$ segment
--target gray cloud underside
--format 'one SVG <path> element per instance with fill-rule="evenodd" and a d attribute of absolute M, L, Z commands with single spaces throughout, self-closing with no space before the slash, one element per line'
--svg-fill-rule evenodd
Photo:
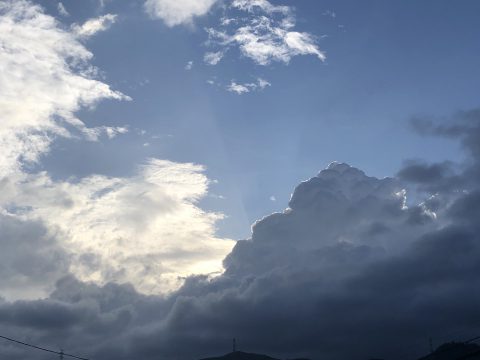
<path fill-rule="evenodd" d="M 253 226 L 251 239 L 239 241 L 224 261 L 226 273 L 213 279 L 206 276 L 189 277 L 178 291 L 166 297 L 141 295 L 130 285 L 107 284 L 103 286 L 80 282 L 71 276 L 64 277 L 47 299 L 32 301 L 0 302 L 0 333 L 48 346 L 65 348 L 74 353 L 97 359 L 192 359 L 227 352 L 230 339 L 237 336 L 242 350 L 264 352 L 282 357 L 304 356 L 326 359 L 344 359 L 378 357 L 393 359 L 412 358 L 427 352 L 429 335 L 437 342 L 477 335 L 480 324 L 480 279 L 480 237 L 480 193 L 478 178 L 480 167 L 480 117 L 476 111 L 457 115 L 451 125 L 423 125 L 423 133 L 452 136 L 462 141 L 469 156 L 465 163 L 447 171 L 441 166 L 420 163 L 400 170 L 401 179 L 368 177 L 358 169 L 336 163 L 296 188 L 286 211 L 265 217 Z M 462 185 L 461 191 L 449 189 L 435 194 L 425 193 L 426 201 L 416 206 L 406 206 L 404 186 L 422 185 L 456 177 Z M 0 349 L 0 356 L 12 359 L 47 359 L 49 358 L 5 343 Z M 24 241 L 37 242 L 29 233 L 44 234 L 41 224 L 24 225 Z M 54 252 L 49 252 L 51 258 L 33 250 L 24 254 L 27 262 L 37 257 L 56 264 Z M 2 277 L 15 269 L 14 264 L 2 261 Z M 58 270 L 39 263 L 42 276 Z"/>

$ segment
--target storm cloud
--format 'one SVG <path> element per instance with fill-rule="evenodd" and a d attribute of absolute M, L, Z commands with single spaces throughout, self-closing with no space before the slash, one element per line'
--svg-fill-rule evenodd
<path fill-rule="evenodd" d="M 346 164 L 333 163 L 314 177 L 297 186 L 285 211 L 267 216 L 253 224 L 251 238 L 239 241 L 224 261 L 225 272 L 219 276 L 191 276 L 179 290 L 167 296 L 149 296 L 138 294 L 133 285 L 109 283 L 103 286 L 82 282 L 70 276 L 61 279 L 47 300 L 3 302 L 0 309 L 1 331 L 39 343 L 64 347 L 73 352 L 96 359 L 157 359 L 192 359 L 227 352 L 230 338 L 238 337 L 241 350 L 261 352 L 286 358 L 297 356 L 330 359 L 382 357 L 390 359 L 414 358 L 427 352 L 429 336 L 437 343 L 476 335 L 480 321 L 478 306 L 480 299 L 479 273 L 480 241 L 479 235 L 480 190 L 468 176 L 478 170 L 477 152 L 472 150 L 456 175 L 466 186 L 457 192 L 423 194 L 426 200 L 416 205 L 408 205 L 407 190 L 417 178 L 413 176 L 378 179 Z M 31 354 L 6 345 L 0 351 L 14 359 L 38 359 L 40 354 Z M 434 165 L 424 164 L 430 171 L 418 181 L 423 184 L 434 182 L 445 173 L 436 171 Z M 469 151 L 473 141 L 471 131 L 456 135 Z M 473 119 L 469 126 L 476 127 L 479 119 Z M 408 174 L 409 170 L 401 169 L 400 174 Z"/>

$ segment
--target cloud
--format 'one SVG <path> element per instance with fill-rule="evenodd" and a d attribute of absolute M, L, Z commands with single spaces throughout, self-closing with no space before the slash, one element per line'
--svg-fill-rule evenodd
<path fill-rule="evenodd" d="M 260 78 L 258 78 L 257 81 L 257 87 L 261 89 L 263 89 L 269 86 L 271 86 L 271 83 L 264 79 Z"/>
<path fill-rule="evenodd" d="M 53 290 L 54 283 L 68 271 L 69 259 L 66 253 L 58 243 L 55 233 L 50 231 L 39 219 L 26 220 L 2 211 L 0 215 L 0 241 L 2 248 L 0 255 L 0 288 L 2 296 L 6 297 L 10 300 L 15 299 L 33 299 L 47 295 Z"/>
<path fill-rule="evenodd" d="M 192 23 L 194 18 L 205 15 L 218 0 L 147 0 L 144 5 L 147 12 L 151 17 L 163 20 L 167 26 L 171 27 L 179 25 L 190 24 Z"/>
<path fill-rule="evenodd" d="M 121 134 L 125 134 L 128 133 L 128 128 L 126 127 L 110 127 L 104 126 L 100 128 L 100 129 L 104 130 L 106 134 L 109 139 L 112 139 L 116 137 Z"/>
<path fill-rule="evenodd" d="M 0 3 L 0 43 L 3 50 L 0 65 L 3 70 L 0 80 L 0 117 L 2 121 L 0 132 L 0 143 L 2 150 L 0 161 L 0 177 L 17 170 L 21 167 L 21 163 L 38 161 L 39 157 L 48 151 L 50 144 L 56 136 L 71 137 L 76 133 L 94 140 L 103 132 L 99 129 L 89 129 L 74 114 L 83 107 L 92 107 L 99 101 L 107 98 L 120 100 L 129 98 L 91 76 L 96 70 L 89 63 L 93 55 L 78 41 L 76 34 L 62 29 L 53 17 L 46 15 L 41 7 L 24 0 L 4 1 Z"/>
<path fill-rule="evenodd" d="M 428 164 L 420 162 L 416 162 L 410 161 L 399 171 L 398 176 L 402 179 L 413 182 L 424 183 L 430 184 L 435 181 L 440 180 L 446 176 L 451 172 L 451 163 L 446 162 L 439 164 Z"/>
<path fill-rule="evenodd" d="M 295 23 L 295 16 L 292 7 L 288 6 L 272 5 L 268 0 L 238 0 L 232 2 L 231 8 L 248 13 L 244 16 L 232 18 L 224 17 L 219 28 L 208 28 L 209 43 L 222 49 L 218 51 L 222 53 L 233 47 L 238 47 L 242 55 L 252 60 L 259 65 L 268 65 L 273 62 L 282 62 L 288 64 L 293 57 L 301 55 L 314 55 L 324 62 L 326 58 L 324 52 L 320 50 L 316 42 L 316 38 L 311 33 L 294 31 Z"/>
<path fill-rule="evenodd" d="M 250 85 L 253 85 L 251 84 L 245 84 L 247 85 L 238 84 L 234 81 L 232 79 L 232 82 L 227 86 L 227 90 L 230 92 L 234 92 L 240 95 L 244 93 L 246 93 L 250 92 Z"/>
<path fill-rule="evenodd" d="M 63 4 L 64 3 L 59 2 L 57 5 L 57 9 L 60 15 L 65 17 L 69 17 L 70 16 L 69 12 L 68 12 Z"/>
<path fill-rule="evenodd" d="M 93 18 L 88 20 L 82 25 L 75 25 L 72 27 L 73 31 L 78 35 L 76 36 L 85 37 L 90 37 L 94 35 L 99 32 L 104 31 L 110 28 L 115 22 L 117 18 L 117 15 L 110 14 L 106 14 L 97 18 Z"/>
<path fill-rule="evenodd" d="M 219 52 L 209 52 L 205 53 L 204 58 L 204 62 L 210 65 L 214 65 L 218 64 L 221 60 L 223 58 L 224 54 L 222 51 L 217 51 Z"/>
<path fill-rule="evenodd" d="M 19 178 L 3 182 L 0 187 L 0 205 L 12 217 L 29 221 L 40 220 L 49 231 L 56 234 L 60 247 L 70 258 L 69 271 L 80 279 L 100 283 L 113 282 L 129 282 L 135 284 L 136 288 L 145 293 L 165 293 L 179 287 L 183 278 L 192 274 L 222 272 L 222 260 L 232 247 L 231 241 L 215 237 L 215 223 L 222 215 L 203 211 L 195 204 L 207 194 L 208 180 L 202 173 L 203 167 L 191 164 L 181 164 L 153 159 L 139 169 L 138 174 L 131 178 L 112 178 L 96 175 L 84 178 L 77 182 L 54 181 L 45 173 L 25 175 Z"/>
<path fill-rule="evenodd" d="M 232 3 L 232 7 L 239 9 L 244 11 L 253 12 L 257 9 L 259 9 L 267 13 L 271 14 L 277 12 L 282 13 L 286 15 L 289 15 L 292 9 L 288 6 L 278 6 L 272 5 L 269 1 L 265 0 L 234 0 Z"/>
<path fill-rule="evenodd" d="M 193 68 L 194 62 L 192 61 L 188 61 L 186 65 L 185 66 L 185 70 L 191 70 Z"/>
<path fill-rule="evenodd" d="M 323 12 L 322 15 L 325 16 L 333 18 L 333 19 L 337 17 L 337 14 L 332 10 L 327 10 Z"/>
<path fill-rule="evenodd" d="M 160 357 L 183 359 L 213 355 L 220 352 L 218 342 L 227 344 L 233 336 L 241 338 L 242 350 L 262 352 L 289 358 L 300 356 L 333 359 L 383 357 L 392 359 L 415 358 L 425 353 L 425 346 L 414 345 L 427 334 L 438 342 L 451 340 L 452 333 L 459 333 L 461 340 L 477 333 L 478 319 L 476 315 L 480 293 L 472 289 L 478 288 L 480 245 L 478 218 L 480 200 L 479 191 L 460 194 L 452 203 L 426 202 L 422 205 L 405 206 L 406 192 L 401 181 L 393 178 L 377 179 L 345 164 L 333 163 L 316 176 L 298 185 L 285 211 L 267 216 L 254 224 L 251 238 L 238 242 L 224 261 L 225 271 L 221 276 L 190 276 L 179 290 L 166 297 L 140 295 L 129 285 L 84 283 L 70 276 L 61 279 L 47 300 L 0 303 L 0 331 L 8 330 L 42 344 L 67 344 L 70 352 L 98 359 L 139 357 L 148 360 Z M 29 359 L 25 353 L 15 352 L 7 347 L 0 350 L 14 359 Z M 424 222 L 411 222 L 412 217 L 424 218 Z"/>
<path fill-rule="evenodd" d="M 227 91 L 232 92 L 233 92 L 239 95 L 253 91 L 266 89 L 265 88 L 272 85 L 269 82 L 264 79 L 260 78 L 258 78 L 256 83 L 250 83 L 240 84 L 236 83 L 233 79 L 231 82 L 227 87 Z"/>
<path fill-rule="evenodd" d="M 84 283 L 71 276 L 61 278 L 48 298 L 44 300 L 0 303 L 0 330 L 43 345 L 60 344 L 71 352 L 102 360 L 114 357 L 121 360 L 136 357 L 147 360 L 162 357 L 174 359 L 199 358 L 219 353 L 219 343 L 228 344 L 232 337 L 241 338 L 242 350 L 261 352 L 285 358 L 302 357 L 336 359 L 357 358 L 417 358 L 426 352 L 424 344 L 418 345 L 418 340 L 430 336 L 438 343 L 451 340 L 456 333 L 459 340 L 475 336 L 478 331 L 479 271 L 480 243 L 478 217 L 480 213 L 480 190 L 476 181 L 446 201 L 441 194 L 426 194 L 426 199 L 419 204 L 407 205 L 407 184 L 404 179 L 371 177 L 349 165 L 335 162 L 310 179 L 299 184 L 294 190 L 287 209 L 261 219 L 253 225 L 251 238 L 237 242 L 224 261 L 225 272 L 218 276 L 199 275 L 187 277 L 183 286 L 167 297 L 141 295 L 130 285 Z M 154 162 L 141 171 L 135 179 L 119 180 L 112 191 L 115 199 L 131 198 L 135 182 L 140 189 L 145 189 L 146 173 L 174 165 Z M 115 226 L 124 226 L 123 210 L 132 208 L 104 199 L 102 207 L 117 215 L 97 218 L 121 218 Z M 186 194 L 199 195 L 198 185 L 205 182 L 193 165 L 181 165 L 187 173 L 196 172 L 195 186 L 188 185 Z M 0 353 L 14 359 L 33 359 L 34 355 L 2 346 Z M 75 208 L 61 196 L 31 191 L 41 197 Z M 460 175 L 467 178 L 478 166 L 478 158 L 472 158 Z M 100 196 L 110 198 L 104 186 L 79 185 Z M 160 175 L 162 186 L 183 178 L 169 169 L 167 179 Z M 149 215 L 156 206 L 147 204 L 162 196 L 152 191 L 152 199 L 140 202 Z M 93 230 L 103 236 L 114 229 L 103 230 L 100 220 Z M 169 207 L 162 200 L 161 211 L 171 211 Z M 471 133 L 461 133 L 460 140 L 464 141 Z M 77 216 L 66 219 L 75 225 Z M 174 234 L 185 227 L 175 226 Z M 94 181 L 109 183 L 109 178 Z M 1 191 L 2 196 L 13 192 Z M 179 194 L 178 190 L 165 193 Z"/>

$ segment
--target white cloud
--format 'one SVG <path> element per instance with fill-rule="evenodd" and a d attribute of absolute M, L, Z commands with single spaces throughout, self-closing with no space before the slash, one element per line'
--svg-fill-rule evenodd
<path fill-rule="evenodd" d="M 204 62 L 210 65 L 215 65 L 219 63 L 223 57 L 224 56 L 224 52 L 223 51 L 220 51 L 216 52 L 207 52 L 204 56 Z"/>
<path fill-rule="evenodd" d="M 276 12 L 282 13 L 286 15 L 291 13 L 291 8 L 288 6 L 278 6 L 272 5 L 269 1 L 265 0 L 234 0 L 232 3 L 232 7 L 249 12 L 253 12 L 257 9 L 259 9 L 270 14 Z"/>
<path fill-rule="evenodd" d="M 244 84 L 246 85 L 238 84 L 232 80 L 232 82 L 227 86 L 227 90 L 231 92 L 234 92 L 240 95 L 246 93 L 250 92 L 250 85 L 252 84 Z"/>
<path fill-rule="evenodd" d="M 185 66 L 185 70 L 191 70 L 193 68 L 194 62 L 192 61 L 188 61 L 186 65 Z"/>
<path fill-rule="evenodd" d="M 107 14 L 96 18 L 87 20 L 84 24 L 80 25 L 75 25 L 72 27 L 74 32 L 81 37 L 88 37 L 92 36 L 101 31 L 104 31 L 111 27 L 115 22 L 117 18 L 117 15 L 111 14 Z"/>
<path fill-rule="evenodd" d="M 258 78 L 257 81 L 257 87 L 261 89 L 263 89 L 269 86 L 271 86 L 271 83 L 264 79 L 260 78 Z"/>
<path fill-rule="evenodd" d="M 221 218 L 220 214 L 205 212 L 195 204 L 207 194 L 208 180 L 203 173 L 203 167 L 188 163 L 182 164 L 152 159 L 131 178 L 114 178 L 95 175 L 84 178 L 77 182 L 54 181 L 45 173 L 22 175 L 3 181 L 0 185 L 0 206 L 6 211 L 11 208 L 9 215 L 24 221 L 41 220 L 51 234 L 56 234 L 60 245 L 70 258 L 70 271 L 80 279 L 100 283 L 111 281 L 132 283 L 141 291 L 147 293 L 161 293 L 177 288 L 182 282 L 181 278 L 193 274 L 222 272 L 222 260 L 233 246 L 233 242 L 215 237 L 215 222 Z"/>
<path fill-rule="evenodd" d="M 57 5 L 57 10 L 61 16 L 67 17 L 70 16 L 69 12 L 68 12 L 63 4 L 64 3 L 59 2 Z"/>
<path fill-rule="evenodd" d="M 300 55 L 316 55 L 322 62 L 326 58 L 324 53 L 319 49 L 314 36 L 309 33 L 293 31 L 295 24 L 295 18 L 292 7 L 286 6 L 280 6 L 272 5 L 268 0 L 235 0 L 231 6 L 236 9 L 247 12 L 245 18 L 238 17 L 236 22 L 222 21 L 220 29 L 208 28 L 210 43 L 221 47 L 223 52 L 230 47 L 238 47 L 243 55 L 260 65 L 267 65 L 274 61 L 289 63 L 292 57 Z"/>
<path fill-rule="evenodd" d="M 41 7 L 25 0 L 5 1 L 0 3 L 0 45 L 2 49 L 0 64 L 2 71 L 0 78 L 0 117 L 2 124 L 0 131 L 0 144 L 2 151 L 0 158 L 0 178 L 21 168 L 21 162 L 37 162 L 39 157 L 47 151 L 53 139 L 58 136 L 71 137 L 73 128 L 93 140 L 107 129 L 90 129 L 74 115 L 81 107 L 93 107 L 100 99 L 129 99 L 122 94 L 113 90 L 107 85 L 93 78 L 95 70 L 89 63 L 93 55 L 80 43 L 75 34 L 62 29 L 54 18 L 44 13 Z"/>
<path fill-rule="evenodd" d="M 268 86 L 272 86 L 271 85 L 268 81 L 258 77 L 257 82 L 253 83 L 248 83 L 240 84 L 236 83 L 233 79 L 231 82 L 227 87 L 227 91 L 233 92 L 239 94 L 239 95 L 253 91 L 258 90 L 262 90 Z"/>
<path fill-rule="evenodd" d="M 105 131 L 106 134 L 109 139 L 112 139 L 116 137 L 121 134 L 125 134 L 128 133 L 128 128 L 126 127 L 110 127 L 104 126 L 100 128 Z"/>
<path fill-rule="evenodd" d="M 194 18 L 200 16 L 205 15 L 216 2 L 218 0 L 147 0 L 144 6 L 148 14 L 154 18 L 162 19 L 168 27 L 184 24 L 191 24 Z"/>

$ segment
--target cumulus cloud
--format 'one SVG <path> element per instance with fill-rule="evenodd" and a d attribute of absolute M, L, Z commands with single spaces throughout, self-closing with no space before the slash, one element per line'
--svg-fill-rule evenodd
<path fill-rule="evenodd" d="M 115 22 L 117 18 L 117 15 L 111 14 L 107 14 L 96 18 L 90 19 L 81 25 L 75 25 L 72 27 L 74 32 L 81 37 L 90 37 L 94 35 L 99 32 L 104 31 L 110 28 Z"/>
<path fill-rule="evenodd" d="M 76 34 L 62 29 L 53 17 L 45 14 L 41 7 L 24 0 L 4 1 L 0 3 L 0 44 L 3 50 L 0 65 L 3 70 L 0 80 L 0 117 L 2 124 L 0 131 L 0 143 L 2 150 L 0 161 L 0 177 L 17 170 L 22 162 L 35 162 L 47 151 L 53 139 L 58 136 L 73 137 L 72 128 L 93 140 L 103 131 L 99 129 L 90 129 L 74 115 L 82 106 L 90 107 L 95 105 L 99 100 L 108 98 L 121 100 L 128 98 L 91 76 L 95 69 L 88 63 L 93 55 L 78 40 Z"/>
<path fill-rule="evenodd" d="M 273 5 L 268 0 L 236 0 L 231 3 L 230 8 L 247 13 L 243 16 L 231 18 L 223 18 L 219 27 L 207 29 L 210 44 L 222 49 L 214 53 L 223 53 L 233 47 L 237 47 L 243 55 L 260 65 L 267 65 L 273 62 L 289 63 L 292 58 L 299 55 L 314 55 L 324 62 L 326 58 L 324 52 L 319 49 L 316 38 L 311 33 L 294 31 L 295 23 L 295 17 L 292 6 Z"/>
<path fill-rule="evenodd" d="M 167 26 L 171 27 L 184 24 L 191 24 L 194 18 L 200 16 L 205 15 L 218 0 L 147 0 L 144 5 L 147 12 L 151 17 L 163 20 Z"/>

